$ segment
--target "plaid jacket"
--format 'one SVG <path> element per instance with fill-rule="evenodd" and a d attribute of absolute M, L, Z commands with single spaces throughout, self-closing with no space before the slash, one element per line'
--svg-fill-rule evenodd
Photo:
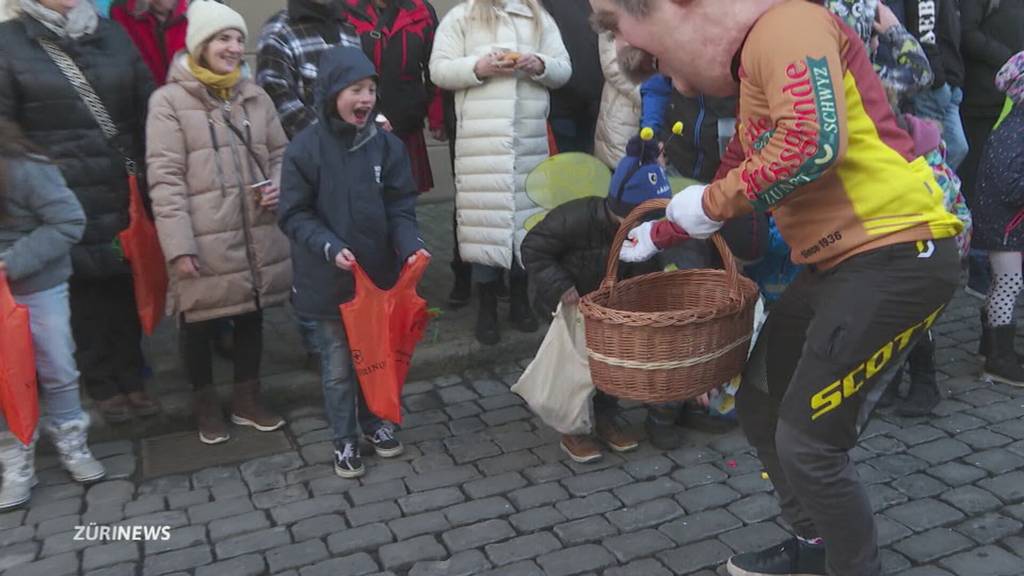
<path fill-rule="evenodd" d="M 293 138 L 306 127 L 317 122 L 315 106 L 314 86 L 318 73 L 320 57 L 323 52 L 332 47 L 323 37 L 321 31 L 326 24 L 319 21 L 301 19 L 293 22 L 287 10 L 283 10 L 268 20 L 262 30 L 258 43 L 257 68 L 256 81 L 272 98 L 278 111 L 281 122 L 289 138 Z M 337 22 L 340 29 L 340 42 L 336 45 L 361 47 L 360 40 L 353 27 L 347 23 Z"/>

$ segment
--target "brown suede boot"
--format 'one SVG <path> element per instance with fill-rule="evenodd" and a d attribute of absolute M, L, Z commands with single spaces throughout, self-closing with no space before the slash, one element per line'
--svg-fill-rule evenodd
<path fill-rule="evenodd" d="M 260 384 L 258 380 L 246 381 L 248 382 L 235 383 L 233 388 L 231 421 L 237 425 L 250 426 L 262 432 L 274 431 L 282 427 L 285 423 L 284 419 L 264 406 L 260 398 Z"/>
<path fill-rule="evenodd" d="M 211 389 L 195 391 L 193 395 L 194 414 L 197 424 L 198 432 L 200 441 L 205 444 L 219 444 L 227 441 L 231 438 L 228 430 L 216 391 Z"/>

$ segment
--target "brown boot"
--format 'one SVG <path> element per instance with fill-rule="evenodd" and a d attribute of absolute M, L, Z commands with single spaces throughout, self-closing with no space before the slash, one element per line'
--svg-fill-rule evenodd
<path fill-rule="evenodd" d="M 578 463 L 588 463 L 600 460 L 603 456 L 600 446 L 594 438 L 588 435 L 563 435 L 561 441 L 561 449 L 573 460 Z"/>
<path fill-rule="evenodd" d="M 228 430 L 216 391 L 211 389 L 193 392 L 194 412 L 200 441 L 205 444 L 217 444 L 225 442 L 231 438 Z"/>
<path fill-rule="evenodd" d="M 620 453 L 635 450 L 639 444 L 639 436 L 625 427 L 618 417 L 602 416 L 595 417 L 594 430 L 596 437 L 606 444 L 614 451 Z"/>
<path fill-rule="evenodd" d="M 231 421 L 237 425 L 250 426 L 262 432 L 274 431 L 282 427 L 285 423 L 284 419 L 264 406 L 260 398 L 259 390 L 260 386 L 258 379 L 245 382 L 235 383 L 233 388 Z"/>

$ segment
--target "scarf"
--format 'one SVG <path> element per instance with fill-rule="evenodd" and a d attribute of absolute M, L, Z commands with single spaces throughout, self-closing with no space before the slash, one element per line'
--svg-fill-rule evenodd
<path fill-rule="evenodd" d="M 1003 92 L 1017 105 L 1024 104 L 1024 50 L 1011 57 L 998 73 L 995 80 L 996 87 Z"/>
<path fill-rule="evenodd" d="M 36 0 L 19 0 L 19 4 L 24 14 L 36 20 L 59 37 L 75 39 L 94 33 L 99 23 L 99 17 L 93 0 L 81 0 L 66 16 L 44 7 Z"/>
<path fill-rule="evenodd" d="M 187 59 L 187 64 L 190 71 L 199 81 L 210 89 L 219 98 L 225 101 L 229 101 L 231 97 L 231 89 L 235 87 L 241 78 L 241 66 L 227 74 L 218 74 L 202 66 L 194 60 L 192 56 L 188 54 Z"/>

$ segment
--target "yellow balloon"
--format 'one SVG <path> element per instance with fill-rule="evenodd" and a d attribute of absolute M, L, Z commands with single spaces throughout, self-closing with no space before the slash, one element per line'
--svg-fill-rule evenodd
<path fill-rule="evenodd" d="M 654 132 L 652 128 L 648 127 L 644 127 L 640 132 L 640 136 L 642 140 L 647 141 L 651 141 L 654 137 Z"/>

